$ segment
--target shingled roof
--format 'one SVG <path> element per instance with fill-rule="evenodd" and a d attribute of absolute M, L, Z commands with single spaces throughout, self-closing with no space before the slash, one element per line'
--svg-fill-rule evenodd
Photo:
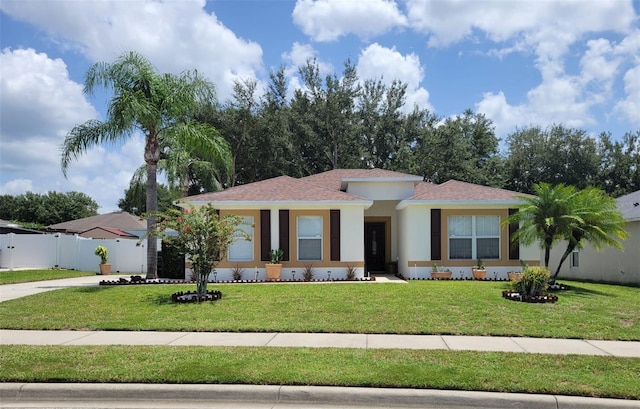
<path fill-rule="evenodd" d="M 394 171 L 374 168 L 375 169 L 336 169 L 308 176 L 301 179 L 311 183 L 318 184 L 330 189 L 340 190 L 344 190 L 345 187 L 343 183 L 345 180 L 350 181 L 356 181 L 360 180 L 365 181 L 375 180 L 380 181 L 410 181 L 416 183 L 422 181 L 421 177 Z"/>
<path fill-rule="evenodd" d="M 618 209 L 622 214 L 626 221 L 640 221 L 640 190 L 628 194 L 620 197 L 616 200 Z"/>
<path fill-rule="evenodd" d="M 143 231 L 147 229 L 146 221 L 137 216 L 131 214 L 123 211 L 121 212 L 114 212 L 55 224 L 47 226 L 48 230 L 70 233 L 80 233 L 96 227 L 105 227 L 126 230 Z"/>
<path fill-rule="evenodd" d="M 420 183 L 416 188 L 416 194 L 405 200 L 424 201 L 503 201 L 518 200 L 518 196 L 527 196 L 520 193 L 508 190 L 480 185 L 454 180 L 450 180 L 438 185 L 428 182 Z"/>
<path fill-rule="evenodd" d="M 205 193 L 182 199 L 191 203 L 224 202 L 334 202 L 367 201 L 363 198 L 345 193 L 337 189 L 330 189 L 320 183 L 313 183 L 305 178 L 298 179 L 287 176 L 278 177 L 243 185 L 236 186 L 222 191 Z"/>

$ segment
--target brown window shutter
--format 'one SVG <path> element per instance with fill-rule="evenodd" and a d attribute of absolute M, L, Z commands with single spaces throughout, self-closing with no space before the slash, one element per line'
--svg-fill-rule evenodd
<path fill-rule="evenodd" d="M 261 261 L 270 261 L 271 245 L 271 233 L 270 210 L 260 210 L 260 237 Z"/>
<path fill-rule="evenodd" d="M 508 229 L 509 253 L 509 260 L 520 260 L 519 247 L 519 240 L 512 241 L 513 236 L 515 235 L 519 227 L 517 223 L 510 223 Z M 509 216 L 511 216 L 519 211 L 516 209 L 508 209 Z"/>
<path fill-rule="evenodd" d="M 341 261 L 340 248 L 340 210 L 330 210 L 330 261 Z"/>
<path fill-rule="evenodd" d="M 290 255 L 289 232 L 289 210 L 279 210 L 279 248 L 283 250 L 283 261 L 290 261 Z"/>
<path fill-rule="evenodd" d="M 441 260 L 442 258 L 441 254 L 442 250 L 441 241 L 441 209 L 431 209 L 431 260 Z"/>

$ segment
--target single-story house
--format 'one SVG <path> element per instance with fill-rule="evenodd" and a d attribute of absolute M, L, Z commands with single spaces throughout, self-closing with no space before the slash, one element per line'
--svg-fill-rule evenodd
<path fill-rule="evenodd" d="M 471 269 L 480 258 L 486 266 L 488 278 L 506 278 L 507 271 L 520 270 L 521 260 L 530 265 L 538 265 L 540 261 L 539 246 L 524 246 L 510 241 L 516 227 L 502 224 L 520 201 L 516 192 L 452 180 L 438 185 L 425 181 L 419 176 L 379 169 L 338 169 L 301 178 L 283 176 L 182 199 L 180 206 L 200 206 L 210 203 L 223 214 L 228 213 L 244 216 L 247 224 L 242 226 L 252 237 L 252 241 L 239 240 L 232 245 L 225 259 L 218 264 L 216 279 L 230 280 L 233 267 L 243 269 L 245 279 L 265 279 L 265 265 L 269 260 L 270 251 L 278 248 L 284 251 L 282 279 L 301 278 L 305 266 L 312 265 L 316 278 L 344 278 L 348 268 L 355 268 L 358 278 L 381 272 L 392 272 L 407 278 L 429 278 L 433 263 L 451 269 L 455 277 L 471 277 Z"/>
<path fill-rule="evenodd" d="M 79 233 L 78 235 L 81 237 L 97 239 L 138 239 L 138 236 L 119 229 L 108 227 L 104 227 L 100 226 L 98 227 L 94 227 Z"/>
<path fill-rule="evenodd" d="M 100 238 L 137 238 L 142 237 L 146 234 L 147 226 L 146 221 L 137 216 L 124 211 L 119 211 L 68 221 L 47 226 L 47 230 L 67 234 L 76 234 L 83 237 Z M 101 233 L 93 230 L 95 229 L 107 229 Z M 108 228 L 113 230 L 109 233 Z M 110 236 L 108 237 L 97 237 L 99 236 Z M 120 234 L 114 230 L 120 231 Z"/>
<path fill-rule="evenodd" d="M 21 225 L 8 221 L 0 219 L 0 234 L 7 234 L 11 233 L 18 234 L 45 234 L 41 231 L 22 227 Z"/>
<path fill-rule="evenodd" d="M 629 236 L 622 244 L 625 248 L 621 250 L 611 247 L 605 247 L 599 251 L 586 242 L 583 249 L 574 251 L 572 255 L 566 259 L 559 273 L 559 278 L 640 285 L 640 190 L 617 198 L 616 200 L 618 209 L 626 221 L 625 229 Z M 550 268 L 555 269 L 566 247 L 566 243 L 562 242 L 555 245 L 551 253 Z"/>

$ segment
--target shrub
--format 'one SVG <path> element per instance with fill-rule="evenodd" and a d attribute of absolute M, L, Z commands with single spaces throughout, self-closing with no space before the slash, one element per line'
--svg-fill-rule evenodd
<path fill-rule="evenodd" d="M 356 266 L 351 264 L 348 264 L 346 268 L 347 270 L 346 279 L 349 280 L 355 280 L 356 276 Z"/>
<path fill-rule="evenodd" d="M 304 266 L 303 275 L 304 282 L 305 281 L 310 281 L 313 279 L 315 272 L 314 267 L 313 269 L 313 264 L 308 264 Z"/>
<path fill-rule="evenodd" d="M 514 281 L 514 286 L 517 291 L 521 293 L 521 295 L 532 297 L 542 295 L 546 290 L 548 285 L 548 281 L 550 277 L 550 273 L 548 269 L 544 267 L 527 267 L 523 272 L 521 277 Z"/>
<path fill-rule="evenodd" d="M 236 265 L 236 266 L 232 268 L 232 270 L 233 280 L 237 281 L 241 281 L 244 270 L 237 264 Z"/>

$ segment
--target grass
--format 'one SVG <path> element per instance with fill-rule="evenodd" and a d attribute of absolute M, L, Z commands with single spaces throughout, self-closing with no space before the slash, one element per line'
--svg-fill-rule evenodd
<path fill-rule="evenodd" d="M 640 399 L 637 376 L 640 371 L 640 359 L 620 359 L 598 356 L 561 356 L 487 352 L 280 348 L 219 347 L 116 346 L 4 346 L 0 358 L 0 382 L 80 382 L 193 383 L 318 385 L 405 388 L 423 388 L 554 394 L 635 399 Z"/>
<path fill-rule="evenodd" d="M 210 285 L 224 294 L 221 301 L 202 304 L 172 304 L 168 296 L 175 291 L 194 289 L 194 285 L 81 287 L 43 293 L 0 303 L 0 327 L 14 329 L 135 330 L 176 331 L 257 331 L 488 335 L 635 340 L 640 340 L 640 288 L 571 282 L 572 290 L 561 292 L 557 304 L 526 304 L 503 300 L 500 293 L 510 285 L 504 282 L 442 281 L 415 281 L 408 284 L 390 284 Z M 318 385 L 497 391 L 640 399 L 637 376 L 640 371 L 640 358 L 431 350 L 376 350 L 366 349 L 142 346 L 45 346 L 3 345 L 0 357 L 0 382 L 83 382 L 204 383 Z"/>
<path fill-rule="evenodd" d="M 17 270 L 0 272 L 0 285 L 7 284 L 13 284 L 29 282 L 42 281 L 83 276 L 94 275 L 96 273 L 71 270 L 57 269 L 48 269 L 46 270 Z"/>
<path fill-rule="evenodd" d="M 571 283 L 572 290 L 560 292 L 557 304 L 531 304 L 508 301 L 501 297 L 501 291 L 509 287 L 507 282 L 444 281 L 415 281 L 408 284 L 314 284 L 286 285 L 276 284 L 210 285 L 224 293 L 221 301 L 203 304 L 171 304 L 169 297 L 174 291 L 194 289 L 194 285 L 122 286 L 69 288 L 0 303 L 0 327 L 10 329 L 138 330 L 175 331 L 309 332 L 486 335 L 621 340 L 640 340 L 640 288 L 584 283 Z"/>

